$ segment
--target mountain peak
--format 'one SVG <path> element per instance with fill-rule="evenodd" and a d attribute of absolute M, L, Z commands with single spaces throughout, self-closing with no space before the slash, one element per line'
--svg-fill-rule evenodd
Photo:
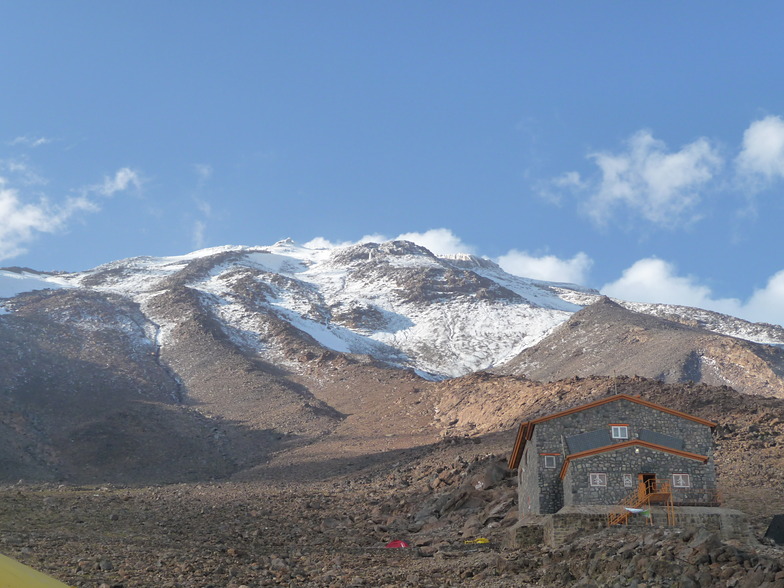
<path fill-rule="evenodd" d="M 596 301 L 591 304 L 589 308 L 594 307 L 598 309 L 603 307 L 621 310 L 625 308 L 613 300 L 609 297 L 605 295 L 601 295 Z"/>
<path fill-rule="evenodd" d="M 178 289 L 187 288 L 203 305 L 202 311 L 247 353 L 277 363 L 276 347 L 289 345 L 275 340 L 274 333 L 288 333 L 332 351 L 371 356 L 392 366 L 410 368 L 437 378 L 453 377 L 507 363 L 574 316 L 571 327 L 583 322 L 628 323 L 647 329 L 656 316 L 668 319 L 670 329 L 695 327 L 775 345 L 784 345 L 784 330 L 767 329 L 731 318 L 693 309 L 663 305 L 638 306 L 600 296 L 598 292 L 568 284 L 557 284 L 510 275 L 491 260 L 465 253 L 436 256 L 426 248 L 409 241 L 368 242 L 327 248 L 302 247 L 287 237 L 268 247 L 223 246 L 174 257 L 140 257 L 117 261 L 77 274 L 39 274 L 0 271 L 0 297 L 6 298 L 4 315 L 16 312 L 17 304 L 11 298 L 20 293 L 47 288 L 74 288 L 118 295 L 139 305 L 147 314 L 153 299 L 183 294 Z M 150 314 L 150 322 L 159 327 L 158 344 L 180 324 L 180 316 L 158 317 Z"/>
<path fill-rule="evenodd" d="M 465 269 L 480 268 L 500 270 L 500 266 L 496 263 L 489 259 L 466 253 L 457 253 L 455 254 L 450 254 L 438 255 L 439 258 L 449 262 L 453 265 Z"/>

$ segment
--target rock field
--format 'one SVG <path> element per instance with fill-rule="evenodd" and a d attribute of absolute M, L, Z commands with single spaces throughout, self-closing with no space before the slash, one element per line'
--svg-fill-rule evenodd
<path fill-rule="evenodd" d="M 331 401 L 357 413 L 319 442 L 275 453 L 267 462 L 232 476 L 197 482 L 162 484 L 23 482 L 0 486 L 0 552 L 75 586 L 90 588 L 230 588 L 272 586 L 309 587 L 571 586 L 784 588 L 784 548 L 761 541 L 773 514 L 784 513 L 784 454 L 784 401 L 737 394 L 730 389 L 693 385 L 669 385 L 637 378 L 575 378 L 548 385 L 478 373 L 462 380 L 442 383 L 437 396 L 422 390 L 414 407 L 435 405 L 441 424 L 440 437 L 422 425 L 433 408 L 406 411 L 394 419 L 398 399 L 378 382 L 366 411 L 346 392 L 334 393 Z M 747 512 L 751 532 L 748 541 L 724 542 L 700 529 L 609 529 L 579 537 L 556 549 L 545 545 L 511 546 L 506 542 L 517 513 L 515 477 L 505 466 L 515 435 L 514 423 L 526 418 L 627 389 L 657 402 L 715 421 L 715 461 L 725 506 Z M 409 543 L 407 548 L 385 548 L 395 539 Z"/>
<path fill-rule="evenodd" d="M 350 473 L 306 481 L 219 482 L 152 487 L 17 485 L 0 488 L 0 550 L 73 586 L 96 588 L 142 587 L 181 588 L 288 586 L 296 587 L 557 586 L 673 586 L 784 587 L 784 548 L 758 541 L 765 532 L 765 520 L 781 503 L 760 501 L 739 491 L 751 509 L 752 536 L 747 543 L 723 541 L 700 529 L 609 529 L 578 538 L 558 549 L 545 546 L 511 547 L 504 543 L 516 514 L 514 479 L 506 469 L 500 450 L 509 442 L 508 435 L 485 440 L 455 439 L 400 454 L 393 465 L 380 461 Z M 393 539 L 409 542 L 409 548 L 384 548 Z M 729 507 L 738 505 L 734 495 L 729 496 Z"/>

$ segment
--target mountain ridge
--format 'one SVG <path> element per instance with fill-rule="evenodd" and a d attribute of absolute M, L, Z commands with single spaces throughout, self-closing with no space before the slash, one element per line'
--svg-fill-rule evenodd
<path fill-rule="evenodd" d="M 508 274 L 492 261 L 470 255 L 436 256 L 423 247 L 408 242 L 366 243 L 331 249 L 305 249 L 289 239 L 264 247 L 222 246 L 168 258 L 144 256 L 107 263 L 88 271 L 69 274 L 34 274 L 24 268 L 0 269 L 0 285 L 13 269 L 18 280 L 37 280 L 38 287 L 76 287 L 113 292 L 130 298 L 143 305 L 153 293 L 182 284 L 215 296 L 213 306 L 241 336 L 248 312 L 264 306 L 326 347 L 339 352 L 366 353 L 400 367 L 408 367 L 435 378 L 453 377 L 502 364 L 536 343 L 575 312 L 599 300 L 600 293 L 580 286 L 526 279 Z M 774 325 L 757 324 L 700 309 L 619 301 L 627 308 L 765 344 L 784 345 L 784 329 Z M 427 316 L 426 303 L 434 303 L 438 316 Z M 464 333 L 471 338 L 456 342 L 454 335 Z M 434 336 L 439 344 L 427 344 Z M 222 300 L 225 293 L 234 300 Z M 8 314 L 9 302 L 3 305 Z"/>
<path fill-rule="evenodd" d="M 537 380 L 552 381 L 574 376 L 610 376 L 629 373 L 665 382 L 703 382 L 714 385 L 730 385 L 740 392 L 768 396 L 784 397 L 784 349 L 714 333 L 694 324 L 670 320 L 631 310 L 605 297 L 576 313 L 541 341 L 495 371 L 499 373 L 524 375 Z"/>
<path fill-rule="evenodd" d="M 372 451 L 397 452 L 450 438 L 495 433 L 511 427 L 523 409 L 512 400 L 526 390 L 543 395 L 543 409 L 564 399 L 558 394 L 542 393 L 570 384 L 538 384 L 532 380 L 566 382 L 572 377 L 639 376 L 679 385 L 691 382 L 732 387 L 748 395 L 784 397 L 784 330 L 696 309 L 647 304 L 643 314 L 577 285 L 544 282 L 510 275 L 492 261 L 467 255 L 439 256 L 410 242 L 367 243 L 331 249 L 307 249 L 285 240 L 268 247 L 215 247 L 176 257 L 139 257 L 112 262 L 78 273 L 37 273 L 21 267 L 0 271 L 1 313 L 0 318 L 0 410 L 0 481 L 15 478 L 159 482 L 261 475 L 277 462 L 322 468 L 319 455 L 331 463 L 351 463 Z M 755 336 L 776 344 L 756 343 L 708 330 L 705 326 Z"/>

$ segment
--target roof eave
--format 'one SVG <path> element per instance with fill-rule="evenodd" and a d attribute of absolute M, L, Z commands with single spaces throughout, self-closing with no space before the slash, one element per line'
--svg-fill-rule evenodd
<path fill-rule="evenodd" d="M 519 466 L 526 443 L 530 438 L 530 433 L 529 429 L 530 421 L 527 421 L 520 424 L 517 434 L 514 447 L 508 463 L 510 469 L 515 469 Z"/>
<path fill-rule="evenodd" d="M 643 447 L 672 454 L 678 456 L 702 462 L 703 464 L 708 462 L 709 456 L 679 450 L 637 439 L 613 444 L 573 454 L 566 456 L 559 475 L 560 479 L 563 479 L 572 460 L 591 456 L 597 454 L 633 447 Z"/>

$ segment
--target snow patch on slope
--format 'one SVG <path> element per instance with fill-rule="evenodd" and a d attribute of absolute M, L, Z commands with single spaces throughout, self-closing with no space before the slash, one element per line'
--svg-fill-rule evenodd
<path fill-rule="evenodd" d="M 147 300 L 156 295 L 170 277 L 186 269 L 193 262 L 227 253 L 239 254 L 202 272 L 187 285 L 205 293 L 213 314 L 222 321 L 233 342 L 250 352 L 263 355 L 270 352 L 261 313 L 269 311 L 324 346 L 338 352 L 368 354 L 386 361 L 440 377 L 453 377 L 507 361 L 545 336 L 581 307 L 558 296 L 569 288 L 511 276 L 491 261 L 467 255 L 438 258 L 419 246 L 404 242 L 359 245 L 333 249 L 308 249 L 286 239 L 268 247 L 229 247 L 211 248 L 176 257 L 140 257 L 106 264 L 70 279 L 73 284 L 130 296 L 145 309 Z M 471 271 L 519 295 L 523 300 L 478 300 L 457 294 L 431 302 L 411 299 L 397 280 L 399 272 L 443 271 L 448 266 Z M 260 300 L 248 301 L 237 286 L 250 278 L 254 290 L 265 293 Z M 159 324 L 153 338 L 160 345 L 167 345 L 173 325 Z M 345 317 L 358 318 L 358 323 L 347 322 Z"/>
<path fill-rule="evenodd" d="M 0 298 L 10 298 L 22 293 L 38 290 L 63 288 L 71 286 L 67 278 L 59 275 L 55 275 L 26 271 L 0 270 Z"/>
<path fill-rule="evenodd" d="M 680 322 L 721 334 L 762 344 L 784 346 L 784 330 L 781 326 L 764 323 L 753 323 L 734 317 L 716 312 L 697 308 L 674 305 L 628 302 L 620 300 L 613 300 L 618 304 L 634 311 Z"/>
<path fill-rule="evenodd" d="M 204 301 L 233 342 L 248 352 L 266 356 L 276 353 L 269 331 L 271 316 L 284 321 L 325 347 L 340 352 L 364 354 L 438 378 L 457 376 L 505 363 L 544 338 L 577 311 L 601 298 L 598 291 L 571 284 L 551 283 L 510 275 L 490 260 L 470 255 L 436 256 L 424 248 L 409 242 L 366 243 L 336 248 L 309 249 L 287 239 L 265 247 L 228 246 L 205 249 L 181 256 L 133 258 L 109 263 L 79 274 L 40 274 L 24 271 L 0 270 L 0 298 L 37 288 L 78 287 L 119 294 L 134 299 L 149 318 L 149 301 L 174 284 L 203 292 Z M 698 309 L 616 301 L 630 309 L 762 343 L 784 345 L 784 329 L 770 325 L 759 325 Z M 149 338 L 160 346 L 169 344 L 174 324 L 156 324 L 151 321 L 143 327 Z"/>

